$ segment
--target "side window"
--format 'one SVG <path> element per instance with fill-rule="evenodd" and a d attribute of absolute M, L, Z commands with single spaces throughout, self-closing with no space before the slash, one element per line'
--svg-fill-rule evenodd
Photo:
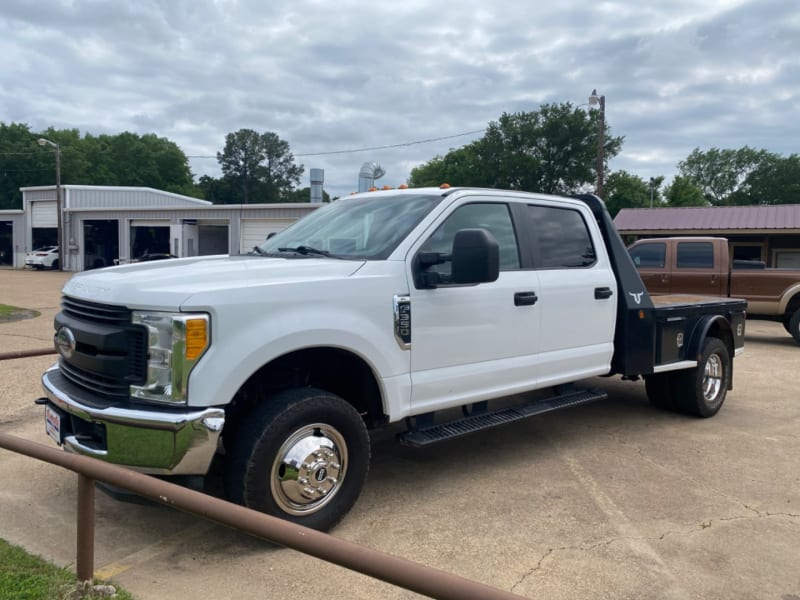
<path fill-rule="evenodd" d="M 576 268 L 592 266 L 596 261 L 596 255 L 589 231 L 583 218 L 577 210 L 540 206 L 529 206 L 528 211 L 535 237 L 538 243 L 538 253 L 537 268 Z"/>
<path fill-rule="evenodd" d="M 677 268 L 712 268 L 714 263 L 713 250 L 713 244 L 710 242 L 679 242 L 677 252 Z"/>
<path fill-rule="evenodd" d="M 662 243 L 648 243 L 639 245 L 631 249 L 629 253 L 633 261 L 637 268 L 662 268 L 665 266 L 666 244 Z"/>
<path fill-rule="evenodd" d="M 456 231 L 467 228 L 482 228 L 488 230 L 495 238 L 499 245 L 500 271 L 519 270 L 520 264 L 517 240 L 507 204 L 498 203 L 473 203 L 464 205 L 458 208 L 445 220 L 422 246 L 419 252 L 435 252 L 447 254 L 451 254 Z M 445 263 L 431 267 L 431 270 L 439 273 L 445 282 L 451 273 L 451 262 Z"/>

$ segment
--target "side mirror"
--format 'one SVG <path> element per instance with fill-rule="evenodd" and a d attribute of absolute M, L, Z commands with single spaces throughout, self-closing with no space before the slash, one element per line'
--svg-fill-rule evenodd
<path fill-rule="evenodd" d="M 470 284 L 490 282 L 497 280 L 499 275 L 499 243 L 487 229 L 477 228 L 475 229 L 463 229 L 456 232 L 453 244 L 452 257 L 452 275 L 453 283 L 460 284 Z"/>

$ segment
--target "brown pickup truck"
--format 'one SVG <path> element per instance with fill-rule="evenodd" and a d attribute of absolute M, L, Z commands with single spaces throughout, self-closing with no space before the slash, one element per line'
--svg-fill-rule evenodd
<path fill-rule="evenodd" d="M 707 237 L 675 237 L 640 240 L 631 245 L 628 250 L 650 295 L 679 294 L 695 294 L 740 298 L 748 301 L 747 318 L 774 320 L 780 322 L 800 345 L 800 270 L 766 268 L 763 262 L 755 261 L 735 261 L 731 264 L 728 242 L 725 238 Z"/>

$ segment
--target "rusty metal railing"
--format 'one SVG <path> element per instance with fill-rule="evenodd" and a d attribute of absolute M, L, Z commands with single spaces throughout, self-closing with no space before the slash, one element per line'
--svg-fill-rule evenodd
<path fill-rule="evenodd" d="M 429 597 L 444 600 L 521 600 L 521 596 L 430 567 L 372 549 L 192 490 L 92 458 L 73 454 L 4 433 L 0 433 L 0 447 L 68 469 L 78 474 L 76 571 L 79 581 L 91 580 L 94 572 L 94 507 L 95 481 L 102 481 L 162 504 L 182 510 L 363 574 Z"/>
<path fill-rule="evenodd" d="M 48 355 L 57 353 L 53 347 L 47 348 L 15 351 L 0 353 L 0 361 Z"/>

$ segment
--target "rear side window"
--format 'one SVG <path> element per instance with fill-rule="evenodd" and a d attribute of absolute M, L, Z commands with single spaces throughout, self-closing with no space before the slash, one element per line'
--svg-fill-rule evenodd
<path fill-rule="evenodd" d="M 712 268 L 714 263 L 713 248 L 712 243 L 708 242 L 682 242 L 678 244 L 677 255 L 677 268 Z"/>
<path fill-rule="evenodd" d="M 629 253 L 636 267 L 641 268 L 662 268 L 665 266 L 666 244 L 662 243 L 650 243 L 646 244 L 642 244 L 630 249 Z"/>
<path fill-rule="evenodd" d="M 536 263 L 538 268 L 576 268 L 592 266 L 596 261 L 596 255 L 589 231 L 580 213 L 576 210 L 543 206 L 528 206 L 528 212 L 538 247 L 537 259 Z"/>

